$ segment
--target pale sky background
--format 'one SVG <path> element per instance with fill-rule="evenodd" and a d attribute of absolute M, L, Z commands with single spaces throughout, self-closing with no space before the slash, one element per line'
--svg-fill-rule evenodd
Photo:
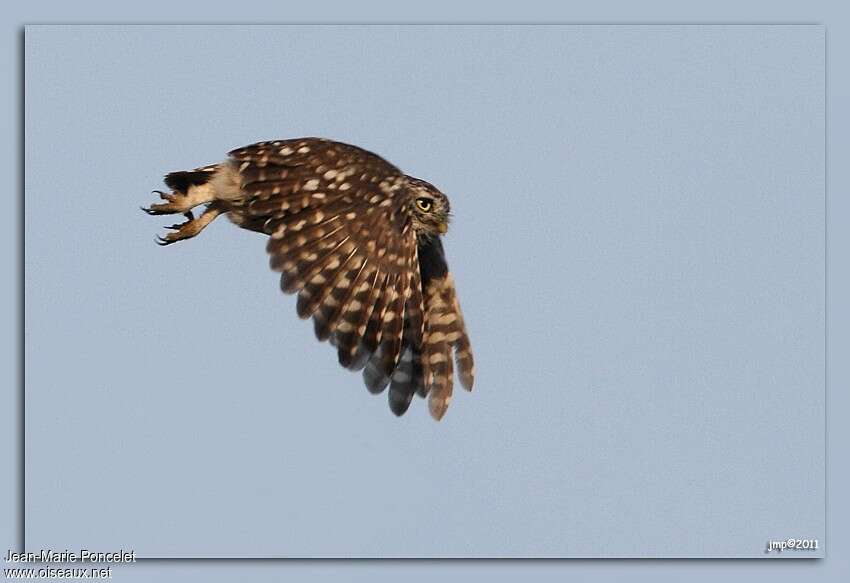
<path fill-rule="evenodd" d="M 824 29 L 817 26 L 649 27 L 115 27 L 29 27 L 26 40 L 26 343 L 27 548 L 134 548 L 141 556 L 762 556 L 767 538 L 823 537 L 824 523 Z M 320 135 L 362 145 L 447 192 L 456 217 L 445 244 L 477 356 L 476 392 L 458 392 L 443 423 L 432 422 L 421 399 L 397 420 L 381 398 L 368 395 L 359 377 L 339 368 L 330 347 L 317 343 L 267 267 L 263 238 L 220 220 L 195 240 L 160 250 L 152 239 L 169 221 L 140 213 L 164 172 L 219 161 L 229 149 L 262 139 Z"/>

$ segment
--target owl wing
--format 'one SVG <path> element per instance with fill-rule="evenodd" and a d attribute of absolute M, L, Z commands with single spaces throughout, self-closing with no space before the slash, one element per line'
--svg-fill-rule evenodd
<path fill-rule="evenodd" d="M 378 156 L 356 147 L 318 138 L 263 142 L 235 150 L 229 154 L 238 165 L 241 184 L 248 201 L 243 211 L 252 222 L 260 221 L 270 237 L 267 246 L 271 267 L 280 272 L 283 292 L 298 294 L 297 307 L 298 316 L 313 319 L 317 338 L 330 341 L 336 347 L 340 364 L 349 369 L 363 368 L 367 389 L 380 393 L 392 379 L 402 354 L 421 346 L 424 332 L 424 309 L 416 235 L 410 223 L 409 198 L 402 172 Z"/>
<path fill-rule="evenodd" d="M 474 381 L 474 361 L 470 343 L 452 276 L 446 263 L 441 239 L 435 236 L 420 246 L 420 265 L 424 298 L 424 324 L 423 342 L 419 349 L 422 381 L 420 391 L 423 396 L 428 395 L 429 410 L 434 419 L 440 419 L 445 414 L 451 399 L 453 387 L 454 365 L 456 364 L 461 385 L 467 390 L 472 390 Z"/>

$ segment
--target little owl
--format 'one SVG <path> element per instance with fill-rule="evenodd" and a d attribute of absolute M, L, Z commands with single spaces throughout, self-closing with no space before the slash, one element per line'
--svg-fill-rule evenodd
<path fill-rule="evenodd" d="M 429 183 L 407 175 L 377 155 L 354 146 L 319 138 L 303 138 L 259 143 L 234 150 L 223 163 L 167 174 L 164 180 L 172 193 L 153 191 L 164 201 L 143 209 L 151 215 L 182 214 L 189 219 L 158 240 L 163 246 L 195 236 L 219 215 L 226 213 L 237 226 L 269 235 L 267 246 L 272 269 L 281 272 L 281 289 L 287 293 L 297 293 L 297 315 L 313 319 L 317 338 L 335 346 L 341 366 L 354 370 L 362 369 L 367 390 L 378 394 L 388 387 L 389 406 L 397 416 L 406 412 L 415 393 L 428 399 L 430 414 L 441 420 L 451 400 L 455 361 L 462 387 L 472 390 L 474 374 L 473 356 L 453 282 L 445 260 L 441 237 L 447 230 L 451 207 L 446 196 Z M 205 204 L 204 212 L 195 218 L 191 209 Z"/>

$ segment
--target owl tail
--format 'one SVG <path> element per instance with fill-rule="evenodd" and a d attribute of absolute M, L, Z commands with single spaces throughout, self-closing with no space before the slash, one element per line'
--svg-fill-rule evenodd
<path fill-rule="evenodd" d="M 214 174 L 218 169 L 220 165 L 211 165 L 201 168 L 188 171 L 177 171 L 166 174 L 164 178 L 164 183 L 175 192 L 181 194 L 188 195 L 192 187 L 200 187 L 210 182 Z"/>

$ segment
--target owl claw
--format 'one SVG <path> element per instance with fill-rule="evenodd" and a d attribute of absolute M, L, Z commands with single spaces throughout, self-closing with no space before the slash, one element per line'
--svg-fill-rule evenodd
<path fill-rule="evenodd" d="M 195 218 L 193 213 L 189 211 L 183 214 L 188 220 L 182 223 L 163 227 L 173 231 L 157 237 L 157 244 L 164 246 L 169 245 L 176 242 L 194 237 L 200 233 L 208 224 L 224 211 L 219 205 L 212 203 L 204 212 L 201 216 Z"/>
<path fill-rule="evenodd" d="M 165 236 L 157 236 L 157 242 L 160 246 L 165 246 L 179 241 L 193 237 L 201 230 L 194 223 L 194 221 L 188 221 L 181 224 L 175 224 L 163 227 L 172 231 L 165 234 Z"/>
<path fill-rule="evenodd" d="M 185 214 L 191 212 L 191 207 L 196 203 L 181 193 L 167 193 L 157 190 L 151 192 L 167 202 L 152 204 L 148 207 L 142 207 L 143 211 L 150 215 L 174 214 L 181 213 Z"/>

